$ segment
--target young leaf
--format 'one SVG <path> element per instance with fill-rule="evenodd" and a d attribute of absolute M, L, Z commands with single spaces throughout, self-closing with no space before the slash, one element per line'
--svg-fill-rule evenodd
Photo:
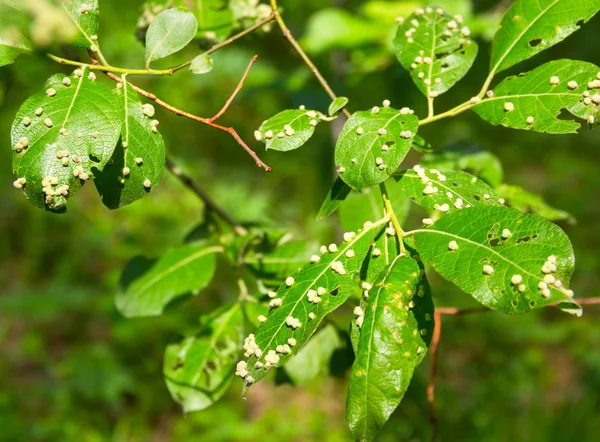
<path fill-rule="evenodd" d="M 580 126 L 577 122 L 559 117 L 563 109 L 580 118 L 589 120 L 591 124 L 600 117 L 600 79 L 596 78 L 600 71 L 598 67 L 591 63 L 563 59 L 547 63 L 529 72 L 504 79 L 494 90 L 494 97 L 487 98 L 473 106 L 473 110 L 485 120 L 494 125 L 502 125 L 506 127 L 558 134 L 575 133 Z"/>
<path fill-rule="evenodd" d="M 338 349 L 343 348 L 344 343 L 340 337 L 339 333 L 334 325 L 328 324 L 315 334 L 301 350 L 285 364 L 284 369 L 292 381 L 297 387 L 305 384 L 316 377 L 320 374 L 328 374 L 331 358 Z"/>
<path fill-rule="evenodd" d="M 573 215 L 565 211 L 552 207 L 540 196 L 530 192 L 518 186 L 503 184 L 496 189 L 498 195 L 506 199 L 507 205 L 521 211 L 526 213 L 530 212 L 541 216 L 550 221 L 558 221 L 565 220 L 573 225 L 576 221 Z"/>
<path fill-rule="evenodd" d="M 327 217 L 336 211 L 349 194 L 351 190 L 342 180 L 338 177 L 335 181 L 331 189 L 324 200 L 320 209 L 317 216 L 317 221 Z"/>
<path fill-rule="evenodd" d="M 355 288 L 353 278 L 360 269 L 363 260 L 370 248 L 374 237 L 389 220 L 385 218 L 370 225 L 354 235 L 346 235 L 347 241 L 338 246 L 332 245 L 327 252 L 302 268 L 292 277 L 288 277 L 271 301 L 271 311 L 254 336 L 250 335 L 246 340 L 244 347 L 248 361 L 241 361 L 238 365 L 238 374 L 245 378 L 245 386 L 258 381 L 265 376 L 269 368 L 282 365 L 301 349 L 316 330 L 323 318 L 346 301 Z"/>
<path fill-rule="evenodd" d="M 27 39 L 23 33 L 25 27 L 27 26 L 30 19 L 25 13 L 10 5 L 0 3 L 0 67 L 6 65 L 13 63 L 18 56 L 25 53 L 30 53 L 33 49 L 31 42 Z"/>
<path fill-rule="evenodd" d="M 310 139 L 314 132 L 316 126 L 321 120 L 321 115 L 319 112 L 312 110 L 307 111 L 303 109 L 292 109 L 283 111 L 263 122 L 259 129 L 255 133 L 257 140 L 265 142 L 266 148 L 284 152 L 296 149 L 302 146 Z"/>
<path fill-rule="evenodd" d="M 432 211 L 434 210 L 441 215 L 454 212 L 461 209 L 483 205 L 500 205 L 499 199 L 492 188 L 483 181 L 462 171 L 447 171 L 441 172 L 436 169 L 429 169 L 416 165 L 413 170 L 406 170 L 398 173 L 393 177 L 398 183 L 403 192 L 413 200 L 418 205 Z"/>
<path fill-rule="evenodd" d="M 388 107 L 380 108 L 374 108 L 370 111 L 360 111 L 353 114 L 346 122 L 343 129 L 338 138 L 335 151 L 335 163 L 343 181 L 357 192 L 385 181 L 395 170 L 400 164 L 410 149 L 412 141 L 418 129 L 418 120 L 408 109 L 396 110 Z"/>
<path fill-rule="evenodd" d="M 332 116 L 341 111 L 347 104 L 349 100 L 345 97 L 337 97 L 330 105 L 328 111 L 328 115 Z"/>
<path fill-rule="evenodd" d="M 123 123 L 121 127 L 121 138 L 112 156 L 112 163 L 105 166 L 103 170 L 97 173 L 94 182 L 105 206 L 111 209 L 115 209 L 129 204 L 143 197 L 158 185 L 163 175 L 165 160 L 165 148 L 162 136 L 158 133 L 157 128 L 153 123 L 157 122 L 143 112 L 150 113 L 151 105 L 147 104 L 143 106 L 135 92 L 128 86 L 127 82 L 123 82 L 123 87 L 116 90 L 117 99 L 123 109 Z"/>
<path fill-rule="evenodd" d="M 186 338 L 182 342 L 169 345 L 166 349 L 163 370 L 166 384 L 174 400 L 180 403 L 185 413 L 204 409 L 215 403 L 227 390 L 233 378 L 234 367 L 242 344 L 244 317 L 239 302 L 232 305 L 228 305 L 211 314 L 199 335 Z"/>
<path fill-rule="evenodd" d="M 369 441 L 385 423 L 401 401 L 410 383 L 414 370 L 423 359 L 427 351 L 433 330 L 433 305 L 429 291 L 419 286 L 421 279 L 419 266 L 413 259 L 403 256 L 398 256 L 374 284 L 365 303 L 362 323 L 356 357 L 350 378 L 347 399 L 347 418 L 354 440 Z"/>
<path fill-rule="evenodd" d="M 428 97 L 435 97 L 447 91 L 463 77 L 471 67 L 476 57 L 478 50 L 477 44 L 469 38 L 470 32 L 469 28 L 463 25 L 461 16 L 454 17 L 441 9 L 433 10 L 429 9 L 425 10 L 419 9 L 404 21 L 398 28 L 394 43 L 398 59 L 405 69 L 409 71 L 413 80 L 419 89 Z"/>
<path fill-rule="evenodd" d="M 198 2 L 193 10 L 198 20 L 198 37 L 210 40 L 223 40 L 229 35 L 232 29 L 234 22 L 232 9 L 228 4 L 227 0 L 202 0 Z"/>
<path fill-rule="evenodd" d="M 98 25 L 99 9 L 98 0 L 68 0 L 61 5 L 75 25 L 77 32 L 73 38 L 68 42 L 77 47 L 90 48 L 97 43 L 92 36 L 97 36 L 98 30 Z"/>
<path fill-rule="evenodd" d="M 498 157 L 492 153 L 472 144 L 466 143 L 458 143 L 442 149 L 427 153 L 421 159 L 420 164 L 428 168 L 434 168 L 440 170 L 461 170 L 469 173 L 481 179 L 494 188 L 502 183 L 504 176 L 503 167 Z"/>
<path fill-rule="evenodd" d="M 125 317 L 157 316 L 161 314 L 168 303 L 178 297 L 190 292 L 196 294 L 210 283 L 214 273 L 216 264 L 215 254 L 223 251 L 222 247 L 201 245 L 199 246 L 185 246 L 170 250 L 156 261 L 153 266 L 140 275 L 123 290 L 119 291 L 115 300 L 116 307 Z"/>
<path fill-rule="evenodd" d="M 118 139 L 121 126 L 121 110 L 114 96 L 107 87 L 95 81 L 95 74 L 79 68 L 70 78 L 58 73 L 45 82 L 44 91 L 28 98 L 18 111 L 12 127 L 11 135 L 13 150 L 13 171 L 25 181 L 22 186 L 27 197 L 37 207 L 53 210 L 64 209 L 68 199 L 76 193 L 87 179 L 94 176 L 93 168 L 102 170 L 111 157 Z"/>
<path fill-rule="evenodd" d="M 145 57 L 147 66 L 154 60 L 160 59 L 179 51 L 183 48 L 193 39 L 197 32 L 198 24 L 194 14 L 183 8 L 179 7 L 165 10 L 158 14 L 151 23 L 146 34 L 146 53 Z"/>
<path fill-rule="evenodd" d="M 597 13 L 600 8 L 599 0 L 579 0 L 575 3 L 571 0 L 516 0 L 506 12 L 494 37 L 490 65 L 492 73 L 497 73 L 533 56 L 565 39 Z"/>
<path fill-rule="evenodd" d="M 371 219 L 378 219 L 384 216 L 382 195 L 378 188 L 368 188 L 360 192 L 351 192 L 345 200 L 341 204 L 339 212 L 339 221 L 343 229 L 348 230 L 356 230 L 362 227 L 364 223 Z M 403 192 L 400 186 L 391 178 L 386 183 L 389 198 L 395 213 L 400 223 L 404 221 L 409 213 L 410 205 L 410 199 Z"/>
<path fill-rule="evenodd" d="M 193 59 L 189 69 L 192 73 L 197 74 L 204 74 L 212 71 L 213 67 L 213 62 L 212 58 L 205 54 L 201 54 Z"/>
<path fill-rule="evenodd" d="M 577 314 L 581 314 L 581 308 L 571 299 L 572 293 L 568 288 L 569 280 L 573 271 L 574 261 L 573 249 L 567 235 L 557 226 L 536 215 L 527 215 L 507 207 L 475 207 L 454 212 L 438 221 L 431 228 L 413 230 L 417 249 L 421 257 L 432 265 L 440 275 L 452 282 L 487 307 L 509 314 L 525 313 L 533 309 L 557 303 L 562 310 Z"/>

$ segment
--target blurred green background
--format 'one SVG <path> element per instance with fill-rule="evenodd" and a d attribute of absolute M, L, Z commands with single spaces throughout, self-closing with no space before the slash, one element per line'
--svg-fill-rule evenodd
<path fill-rule="evenodd" d="M 300 389 L 265 381 L 253 387 L 245 401 L 240 397 L 241 383 L 238 379 L 223 400 L 205 411 L 184 416 L 169 395 L 162 378 L 162 356 L 165 346 L 197 323 L 199 315 L 236 296 L 235 278 L 226 271 L 220 272 L 211 288 L 160 318 L 127 320 L 119 315 L 112 304 L 122 267 L 134 255 L 156 256 L 178 243 L 202 220 L 203 208 L 197 199 L 168 174 L 157 191 L 127 208 L 108 212 L 89 184 L 70 202 L 68 214 L 55 215 L 33 208 L 12 185 L 9 127 L 20 104 L 39 89 L 53 72 L 71 72 L 40 55 L 19 57 L 16 64 L 0 69 L 0 133 L 4 148 L 0 152 L 0 441 L 350 441 L 344 418 L 346 379 L 323 376 Z M 437 389 L 437 403 L 441 441 L 597 441 L 600 430 L 600 307 L 589 307 L 579 319 L 549 309 L 514 318 L 492 313 L 444 319 Z M 337 232 L 331 219 L 317 223 L 314 217 L 333 179 L 331 132 L 340 126 L 318 125 L 317 134 L 303 149 L 289 153 L 259 152 L 274 172 L 264 174 L 229 136 L 157 109 L 169 153 L 223 206 L 240 220 L 262 222 L 287 229 L 298 237 L 330 241 Z M 577 225 L 560 224 L 572 239 L 578 262 L 572 285 L 578 297 L 597 296 L 600 240 L 600 174 L 598 168 L 600 130 L 561 137 L 492 127 L 472 113 L 424 127 L 421 134 L 437 148 L 465 139 L 495 153 L 504 163 L 506 181 L 542 194 L 551 204 L 574 214 Z M 394 107 L 411 106 L 422 116 L 427 103 L 395 59 L 390 45 L 396 14 L 408 12 L 422 2 L 337 0 L 280 1 L 286 21 L 308 49 L 338 94 L 350 97 L 350 110 L 366 109 L 388 98 Z M 235 86 L 253 53 L 260 56 L 243 90 L 222 121 L 233 127 L 258 150 L 251 134 L 263 120 L 281 110 L 303 104 L 326 111 L 329 100 L 275 27 L 270 33 L 252 35 L 214 55 L 215 71 L 201 77 L 182 72 L 171 78 L 135 78 L 136 83 L 178 107 L 206 117 L 216 112 Z M 480 42 L 480 55 L 468 76 L 439 100 L 438 109 L 447 109 L 476 93 L 487 73 L 491 35 L 510 1 L 448 0 L 435 3 L 464 16 Z M 142 67 L 144 49 L 134 34 L 143 1 L 101 0 L 100 39 L 104 53 L 113 66 Z M 428 360 L 419 369 L 404 401 L 378 437 L 379 441 L 423 441 L 429 438 L 425 392 Z M 580 59 L 600 64 L 600 16 L 567 40 L 510 71 L 515 73 L 556 58 Z M 473 300 L 432 275 L 436 306 L 474 306 Z M 158 64 L 169 66 L 192 58 L 199 49 L 192 46 Z M 58 45 L 52 52 L 72 58 L 86 55 Z M 410 166 L 420 158 L 415 152 L 405 162 Z M 417 226 L 418 212 L 407 224 Z M 323 8 L 343 8 L 333 13 Z"/>

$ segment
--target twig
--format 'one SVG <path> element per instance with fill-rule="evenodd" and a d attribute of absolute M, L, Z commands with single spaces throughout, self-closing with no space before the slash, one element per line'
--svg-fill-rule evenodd
<path fill-rule="evenodd" d="M 165 165 L 170 172 L 176 177 L 189 189 L 199 197 L 204 203 L 207 209 L 208 210 L 213 212 L 226 222 L 232 226 L 237 235 L 244 236 L 249 232 L 241 225 L 219 206 L 191 177 L 187 175 L 168 157 L 166 157 Z"/>
<path fill-rule="evenodd" d="M 253 64 L 259 56 L 254 55 L 251 59 L 244 73 L 237 86 L 225 104 L 219 112 L 208 120 L 212 122 L 216 121 L 219 117 L 223 115 L 235 98 L 236 96 L 242 88 L 245 80 L 247 77 Z"/>
<path fill-rule="evenodd" d="M 427 388 L 427 398 L 429 406 L 429 418 L 431 429 L 431 434 L 430 441 L 435 442 L 437 438 L 437 418 L 435 410 L 435 380 L 437 372 L 437 366 L 439 351 L 439 343 L 441 335 L 442 321 L 442 313 L 436 309 L 434 316 L 434 327 L 431 344 L 429 348 L 431 356 L 430 364 L 429 377 Z"/>
<path fill-rule="evenodd" d="M 281 30 L 283 35 L 289 42 L 295 50 L 300 56 L 320 83 L 322 87 L 331 99 L 334 100 L 338 97 L 331 88 L 326 80 L 319 71 L 312 61 L 292 35 L 281 15 L 278 10 L 277 0 L 271 0 L 271 5 L 277 22 Z M 349 118 L 351 115 L 347 109 L 343 109 L 344 115 Z"/>
<path fill-rule="evenodd" d="M 478 313 L 489 312 L 494 311 L 486 307 L 481 307 L 467 308 L 463 309 L 455 307 L 437 307 L 435 310 L 436 314 L 455 316 L 460 316 Z M 600 305 L 600 297 L 585 298 L 577 299 L 577 303 L 581 305 Z M 554 307 L 558 306 L 558 303 L 554 304 L 548 305 Z"/>
<path fill-rule="evenodd" d="M 212 122 L 210 119 L 197 116 L 188 112 L 179 109 L 165 102 L 152 93 L 144 90 L 128 81 L 129 86 L 138 93 L 151 100 L 166 109 L 177 115 L 183 116 L 190 119 L 220 130 L 229 133 L 246 151 L 255 161 L 258 167 L 264 167 L 267 172 L 271 172 L 272 168 L 262 161 L 254 151 L 246 144 L 232 127 L 225 127 Z M 122 79 L 110 72 L 105 72 L 105 74 L 115 81 L 122 82 Z"/>

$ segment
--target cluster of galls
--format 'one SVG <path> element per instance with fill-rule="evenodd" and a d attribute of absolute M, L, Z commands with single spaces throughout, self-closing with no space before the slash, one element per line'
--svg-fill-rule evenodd
<path fill-rule="evenodd" d="M 267 141 L 276 137 L 281 139 L 287 136 L 291 136 L 295 135 L 295 130 L 289 124 L 285 124 L 282 130 L 275 134 L 273 130 L 268 130 L 263 133 L 259 130 L 254 131 L 254 135 L 257 141 Z M 314 110 L 306 111 L 305 115 L 309 120 L 309 126 L 315 127 L 318 123 L 320 118 L 320 114 Z M 305 106 L 300 106 L 300 110 L 305 110 Z M 265 121 L 263 125 L 267 122 Z"/>

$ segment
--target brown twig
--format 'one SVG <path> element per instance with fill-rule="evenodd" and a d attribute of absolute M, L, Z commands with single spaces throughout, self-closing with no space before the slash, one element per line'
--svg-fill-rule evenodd
<path fill-rule="evenodd" d="M 199 197 L 203 202 L 208 210 L 213 212 L 226 222 L 232 226 L 237 235 L 244 236 L 248 233 L 246 229 L 221 208 L 191 177 L 187 175 L 168 157 L 166 157 L 165 165 L 170 172 L 176 177 L 189 189 Z"/>
<path fill-rule="evenodd" d="M 262 161 L 254 151 L 246 144 L 232 127 L 225 127 L 212 122 L 210 119 L 197 116 L 188 112 L 179 109 L 165 102 L 152 93 L 145 90 L 129 82 L 126 82 L 133 90 L 166 109 L 177 115 L 182 116 L 220 130 L 229 133 L 246 151 L 254 160 L 258 167 L 264 167 L 267 172 L 271 172 L 272 168 Z M 109 72 L 105 72 L 106 75 L 115 81 L 122 82 L 122 78 Z M 98 63 L 94 59 L 93 62 Z"/>
<path fill-rule="evenodd" d="M 210 123 L 216 121 L 219 117 L 223 115 L 235 98 L 239 92 L 241 90 L 246 79 L 254 62 L 257 60 L 258 56 L 254 55 L 251 59 L 243 75 L 235 89 L 219 112 L 209 119 Z"/>
<path fill-rule="evenodd" d="M 295 38 L 294 38 L 278 10 L 277 0 L 271 0 L 271 4 L 275 18 L 284 36 L 309 68 L 329 97 L 334 100 L 338 97 L 329 85 L 327 81 L 319 71 L 312 61 L 304 51 Z M 344 115 L 349 118 L 351 115 L 347 109 L 343 109 Z"/>

